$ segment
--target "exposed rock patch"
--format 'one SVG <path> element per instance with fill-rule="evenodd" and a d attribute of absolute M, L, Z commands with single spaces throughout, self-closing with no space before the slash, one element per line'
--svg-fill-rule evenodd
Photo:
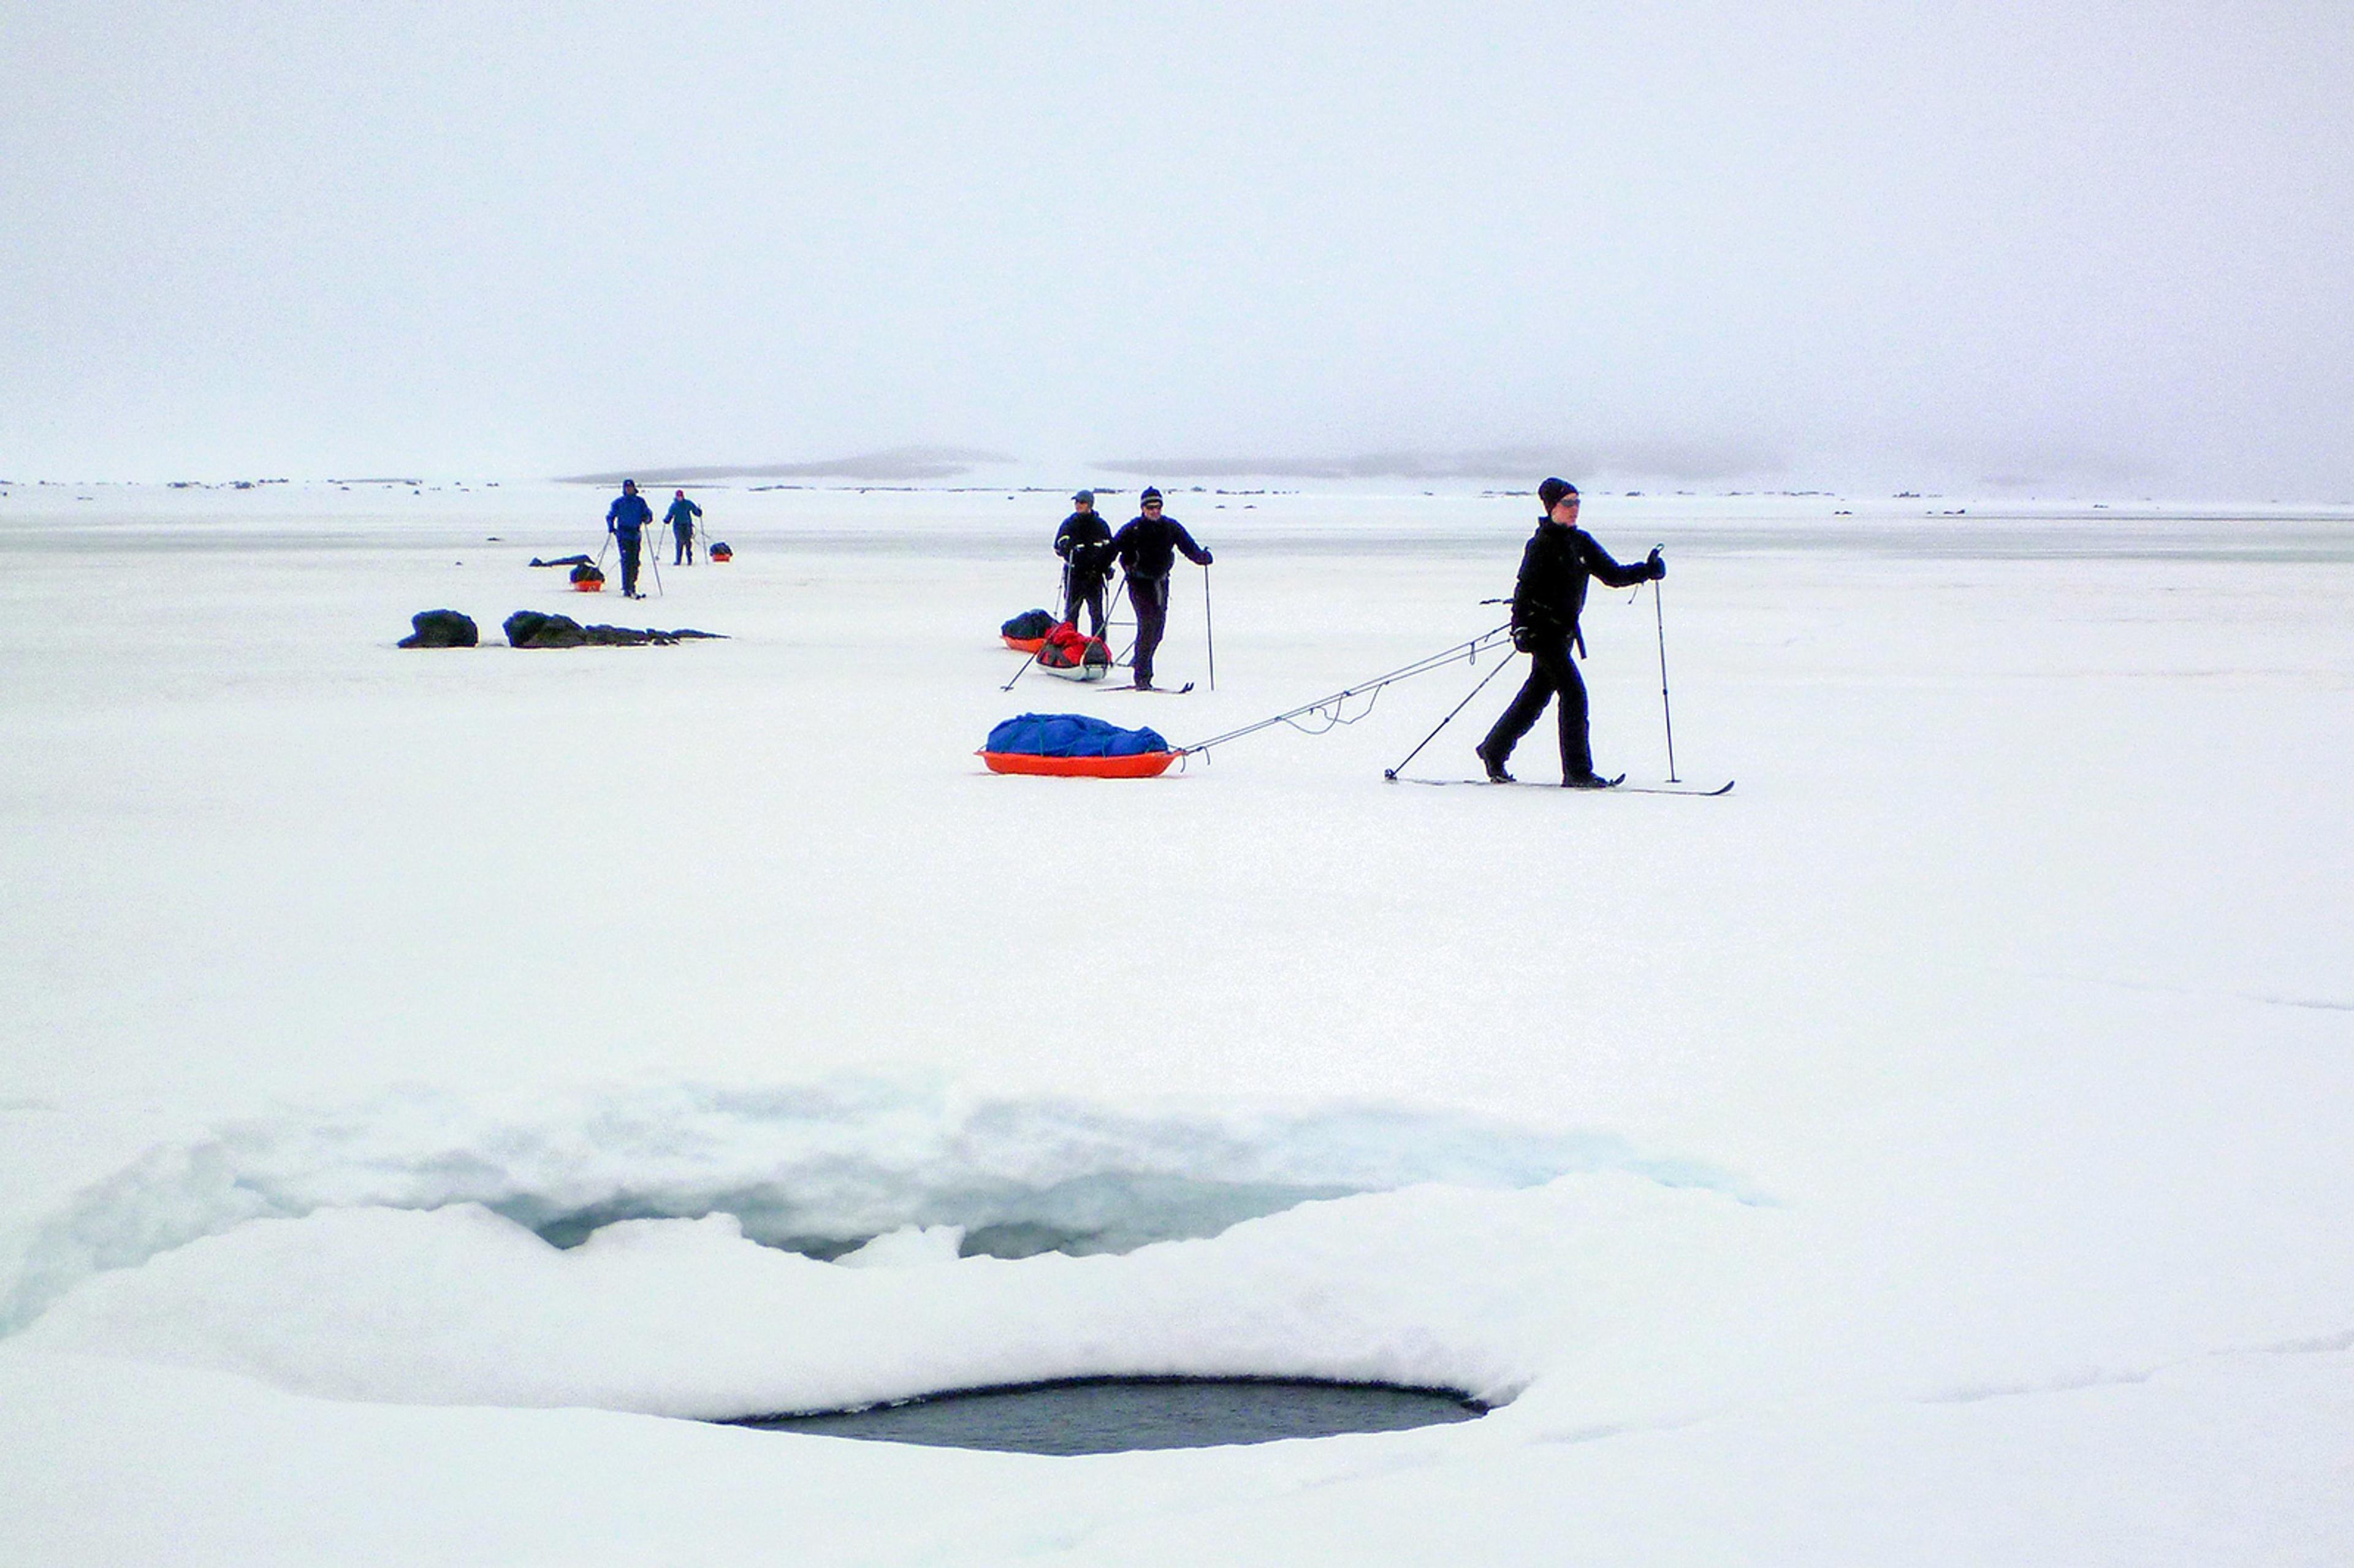
<path fill-rule="evenodd" d="M 443 609 L 420 612 L 412 617 L 412 634 L 398 643 L 400 648 L 443 648 L 477 646 L 480 641 L 477 624 L 469 617 L 454 610 Z"/>
<path fill-rule="evenodd" d="M 606 625 L 583 626 L 567 616 L 518 610 L 505 620 L 502 628 L 511 646 L 523 649 L 614 646 L 669 645 L 688 640 L 716 639 L 722 635 L 692 629 L 668 630 L 627 629 Z"/>

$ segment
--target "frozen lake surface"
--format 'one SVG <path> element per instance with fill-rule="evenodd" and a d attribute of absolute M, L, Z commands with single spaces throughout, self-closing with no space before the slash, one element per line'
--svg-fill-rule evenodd
<path fill-rule="evenodd" d="M 1060 493 L 699 490 L 734 564 L 664 569 L 661 598 L 579 597 L 526 560 L 596 549 L 603 494 L 554 485 L 327 486 L 0 489 L 0 1560 L 47 1563 L 774 1560 L 890 1562 L 1479 1562 L 2336 1563 L 2354 1532 L 2354 900 L 2345 762 L 2354 755 L 2354 522 L 2346 512 L 1799 497 L 1590 497 L 1585 524 L 1623 558 L 1665 545 L 1663 596 L 1595 593 L 1586 618 L 1596 763 L 1642 783 L 1665 777 L 1655 615 L 1663 613 L 1681 773 L 1741 786 L 1723 800 L 1388 786 L 1383 775 L 1490 669 L 1456 667 L 1138 782 L 996 778 L 972 754 L 992 725 L 1024 709 L 1087 711 L 1193 742 L 1339 690 L 1498 625 L 1533 503 L 1477 493 L 1172 493 L 1172 510 L 1216 552 L 1214 692 L 1200 573 L 1178 575 L 1162 699 L 1024 680 L 995 629 L 1052 591 Z M 1300 1442 L 1050 1459 L 738 1430 L 737 1418 L 1065 1379 L 1242 1377 L 1460 1388 L 1494 1409 L 1479 1421 Z M 692 646 L 515 652 L 494 630 L 517 608 L 728 636 Z M 1504 676 L 1412 769 L 1466 779 Z M 396 652 L 415 611 L 471 613 L 493 646 Z M 1523 779 L 1553 777 L 1543 725 L 1514 758 Z"/>

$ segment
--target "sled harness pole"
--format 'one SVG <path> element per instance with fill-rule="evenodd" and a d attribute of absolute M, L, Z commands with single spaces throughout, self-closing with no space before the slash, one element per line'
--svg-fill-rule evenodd
<path fill-rule="evenodd" d="M 1103 624 L 1097 635 L 1105 641 L 1108 651 L 1111 649 L 1115 616 L 1126 582 L 1125 569 L 1108 567 L 1099 581 L 1105 597 L 1103 600 Z M 1122 662 L 1116 653 L 1112 662 L 1116 668 Z M 1118 582 L 1114 580 L 1114 570 L 1118 571 Z"/>
<path fill-rule="evenodd" d="M 1395 766 L 1384 770 L 1384 779 L 1395 781 L 1400 772 L 1449 724 L 1477 697 L 1480 691 L 1511 663 L 1511 656 L 1507 654 L 1467 695 L 1412 751 Z"/>
<path fill-rule="evenodd" d="M 1021 665 L 1011 679 L 1000 688 L 1001 692 L 1009 692 L 1036 660 L 1034 652 L 1023 656 Z"/>
<path fill-rule="evenodd" d="M 1109 588 L 1106 605 L 1104 631 L 1108 634 L 1113 629 L 1113 611 L 1123 594 L 1127 591 L 1129 580 L 1126 568 L 1122 566 L 1119 570 L 1119 581 Z M 1131 667 L 1138 638 L 1132 639 L 1127 652 L 1114 656 L 1113 668 L 1125 664 Z M 1108 634 L 1105 639 L 1108 649 L 1112 643 Z"/>
<path fill-rule="evenodd" d="M 1204 577 L 1205 639 L 1207 643 L 1209 687 L 1212 692 L 1215 691 L 1214 661 L 1214 639 L 1212 614 L 1210 567 L 1205 563 L 1203 567 Z"/>
<path fill-rule="evenodd" d="M 1303 716 L 1322 712 L 1326 717 L 1325 729 L 1364 717 L 1363 711 L 1352 718 L 1342 715 L 1341 704 L 1359 695 L 1369 699 L 1365 712 L 1370 712 L 1371 701 L 1386 686 L 1464 659 L 1476 662 L 1477 657 L 1508 636 L 1509 626 L 1500 626 L 1424 659 L 1317 700 L 1176 750 L 1187 756 L 1202 753 L 1216 746 L 1282 724 L 1294 724 Z"/>
<path fill-rule="evenodd" d="M 1669 772 L 1668 777 L 1670 783 L 1678 782 L 1673 756 L 1671 708 L 1670 705 L 1668 674 L 1664 649 L 1663 610 L 1660 606 L 1659 581 L 1656 577 L 1652 582 L 1655 599 L 1655 621 L 1658 630 L 1659 658 L 1662 684 L 1663 718 L 1665 722 Z"/>

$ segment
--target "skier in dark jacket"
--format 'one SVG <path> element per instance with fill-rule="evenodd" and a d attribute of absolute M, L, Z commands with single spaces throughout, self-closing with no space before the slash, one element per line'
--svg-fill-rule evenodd
<path fill-rule="evenodd" d="M 651 507 L 639 493 L 635 481 L 624 480 L 622 493 L 609 507 L 608 528 L 619 546 L 623 577 L 623 590 L 626 598 L 638 599 L 637 583 L 642 545 L 642 530 L 652 519 Z"/>
<path fill-rule="evenodd" d="M 686 498 L 683 490 L 678 490 L 664 519 L 673 531 L 675 544 L 674 565 L 693 564 L 692 546 L 696 520 L 703 516 L 702 507 Z"/>
<path fill-rule="evenodd" d="M 1212 553 L 1197 545 L 1180 522 L 1163 515 L 1163 499 L 1158 489 L 1148 487 L 1140 495 L 1140 514 L 1123 526 L 1109 544 L 1126 575 L 1129 595 L 1138 615 L 1138 639 L 1133 661 L 1134 684 L 1139 690 L 1152 690 L 1152 660 L 1164 633 L 1170 588 L 1169 581 L 1178 552 L 1204 567 L 1213 563 Z"/>
<path fill-rule="evenodd" d="M 1054 542 L 1055 552 L 1065 561 L 1064 620 L 1076 624 L 1079 609 L 1084 605 L 1090 612 L 1093 636 L 1102 637 L 1106 622 L 1106 590 L 1112 565 L 1111 531 L 1095 509 L 1093 492 L 1082 490 L 1072 496 L 1075 509 L 1061 524 Z"/>
<path fill-rule="evenodd" d="M 1570 651 L 1585 652 L 1578 621 L 1591 577 L 1618 588 L 1665 577 L 1665 562 L 1656 548 L 1644 562 L 1621 566 L 1577 524 L 1579 496 L 1575 487 L 1557 478 L 1547 478 L 1537 493 L 1545 514 L 1525 548 L 1512 602 L 1511 625 L 1514 647 L 1532 655 L 1532 669 L 1519 693 L 1476 749 L 1490 782 L 1511 782 L 1504 765 L 1518 742 L 1538 720 L 1548 700 L 1558 694 L 1560 745 L 1564 787 L 1595 789 L 1616 783 L 1595 773 L 1590 750 L 1586 692 Z"/>

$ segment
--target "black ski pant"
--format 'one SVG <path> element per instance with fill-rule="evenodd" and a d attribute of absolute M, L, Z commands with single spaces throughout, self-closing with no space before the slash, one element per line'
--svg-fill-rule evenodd
<path fill-rule="evenodd" d="M 674 565 L 692 564 L 692 548 L 693 529 L 690 525 L 673 525 L 675 542 Z"/>
<path fill-rule="evenodd" d="M 625 596 L 633 596 L 636 592 L 641 559 L 642 537 L 638 533 L 618 535 Z"/>
<path fill-rule="evenodd" d="M 1164 635 L 1169 598 L 1169 578 L 1144 578 L 1130 575 L 1127 581 L 1128 593 L 1138 618 L 1138 634 L 1132 663 L 1136 683 L 1140 685 L 1151 683 L 1154 654 Z"/>
<path fill-rule="evenodd" d="M 1066 577 L 1066 599 L 1063 619 L 1076 625 L 1079 609 L 1084 606 L 1090 613 L 1092 636 L 1102 637 L 1106 624 L 1106 580 L 1100 577 L 1084 579 L 1075 574 Z"/>
<path fill-rule="evenodd" d="M 1587 693 L 1572 656 L 1569 640 L 1563 638 L 1540 641 L 1529 649 L 1532 667 L 1521 690 L 1498 719 L 1478 749 L 1484 758 L 1501 767 L 1518 743 L 1538 721 L 1548 701 L 1557 696 L 1561 758 L 1564 779 L 1585 778 L 1593 773 L 1589 737 Z"/>

